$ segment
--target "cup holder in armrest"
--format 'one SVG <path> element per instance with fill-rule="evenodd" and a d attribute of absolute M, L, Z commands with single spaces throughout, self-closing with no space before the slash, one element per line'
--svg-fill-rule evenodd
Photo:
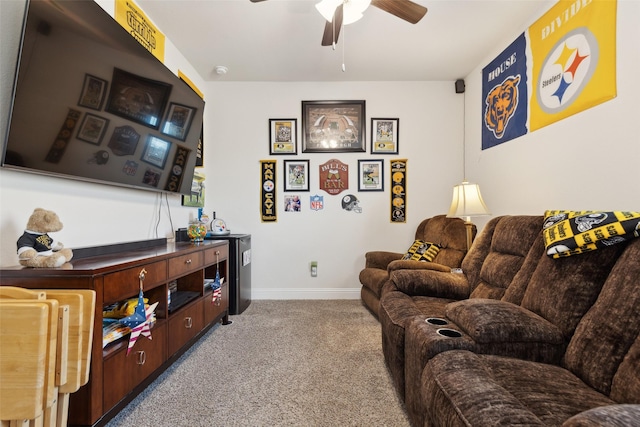
<path fill-rule="evenodd" d="M 448 321 L 444 319 L 440 318 L 430 317 L 425 320 L 425 322 L 433 325 L 437 325 L 440 326 L 448 324 Z"/>
<path fill-rule="evenodd" d="M 462 336 L 462 334 L 458 331 L 451 329 L 445 328 L 441 328 L 436 330 L 437 333 L 442 336 L 454 338 L 458 338 Z"/>

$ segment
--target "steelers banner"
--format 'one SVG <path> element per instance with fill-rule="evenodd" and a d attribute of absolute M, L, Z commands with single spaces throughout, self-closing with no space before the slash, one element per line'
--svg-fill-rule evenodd
<path fill-rule="evenodd" d="M 565 257 L 590 251 L 620 243 L 635 237 L 640 237 L 640 212 L 614 211 L 610 212 L 594 211 L 550 211 L 545 211 L 543 229 L 543 237 L 548 256 L 555 258 Z"/>
<path fill-rule="evenodd" d="M 391 221 L 393 223 L 406 223 L 406 187 L 407 171 L 406 169 L 407 159 L 390 160 L 391 170 Z"/>
<path fill-rule="evenodd" d="M 261 208 L 261 222 L 277 222 L 276 203 L 276 160 L 261 160 Z"/>
<path fill-rule="evenodd" d="M 528 29 L 532 59 L 532 90 L 530 106 L 530 130 L 533 131 L 616 97 L 616 0 L 561 0 Z"/>
<path fill-rule="evenodd" d="M 150 52 L 159 60 L 164 63 L 165 49 L 165 35 L 157 28 L 140 8 L 131 0 L 116 0 L 115 5 L 115 20 L 135 39 L 146 49 Z"/>

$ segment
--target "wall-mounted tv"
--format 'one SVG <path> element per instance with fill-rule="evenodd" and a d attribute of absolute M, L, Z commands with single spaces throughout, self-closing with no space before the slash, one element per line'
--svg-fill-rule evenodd
<path fill-rule="evenodd" d="M 190 194 L 198 149 L 201 140 L 204 101 L 186 84 L 142 46 L 93 0 L 69 1 L 31 0 L 27 6 L 13 94 L 11 113 L 2 158 L 2 167 L 24 171 L 164 192 Z"/>

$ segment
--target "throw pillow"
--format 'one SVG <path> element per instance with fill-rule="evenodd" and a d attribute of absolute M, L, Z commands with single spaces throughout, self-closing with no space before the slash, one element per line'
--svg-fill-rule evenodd
<path fill-rule="evenodd" d="M 441 248 L 438 245 L 430 242 L 426 242 L 421 240 L 415 240 L 402 259 L 405 260 L 413 260 L 429 262 L 433 261 L 433 260 Z"/>

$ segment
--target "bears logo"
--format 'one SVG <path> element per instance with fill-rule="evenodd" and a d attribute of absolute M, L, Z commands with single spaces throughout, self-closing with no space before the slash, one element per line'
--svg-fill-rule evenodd
<path fill-rule="evenodd" d="M 518 106 L 519 94 L 518 85 L 520 81 L 520 75 L 516 76 L 509 76 L 500 84 L 490 90 L 485 100 L 486 107 L 484 118 L 485 125 L 494 135 L 498 139 L 502 138 L 507 127 L 509 121 L 514 114 Z"/>

